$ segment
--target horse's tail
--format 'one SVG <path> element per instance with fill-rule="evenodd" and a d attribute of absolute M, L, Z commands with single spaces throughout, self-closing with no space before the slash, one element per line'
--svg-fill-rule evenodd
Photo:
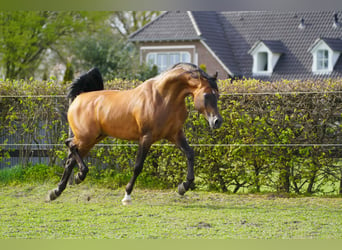
<path fill-rule="evenodd" d="M 69 89 L 67 96 L 72 101 L 80 94 L 84 92 L 96 91 L 104 89 L 103 80 L 100 72 L 97 68 L 93 68 L 86 73 L 82 75 L 72 83 Z"/>

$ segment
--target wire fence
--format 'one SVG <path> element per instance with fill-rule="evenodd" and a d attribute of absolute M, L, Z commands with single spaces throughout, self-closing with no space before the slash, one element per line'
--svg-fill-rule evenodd
<path fill-rule="evenodd" d="M 227 93 L 220 93 L 220 96 L 236 96 L 257 95 L 296 95 L 315 94 L 321 94 L 325 95 L 334 94 L 342 94 L 342 91 L 278 91 L 280 92 L 274 91 L 269 91 L 267 92 L 247 92 Z M 66 98 L 66 96 L 64 95 L 0 95 L 0 98 Z"/>
<path fill-rule="evenodd" d="M 308 143 L 190 143 L 191 147 L 207 147 L 211 148 L 224 147 L 230 148 L 233 147 L 247 147 L 254 148 L 258 147 L 263 148 L 294 147 L 292 148 L 307 147 L 334 148 L 342 148 L 342 143 L 313 143 Z M 34 143 L 20 141 L 15 139 L 15 135 L 12 134 L 12 138 L 8 140 L 10 136 L 5 132 L 3 136 L 0 139 L 0 158 L 2 148 L 2 156 L 6 150 L 12 151 L 15 150 L 41 151 L 46 150 L 51 150 L 57 148 L 65 148 L 64 143 L 51 143 L 43 142 L 43 140 L 39 140 Z M 308 95 L 342 95 L 342 91 L 290 91 L 284 92 L 270 91 L 268 92 L 259 92 L 237 93 L 223 93 L 220 95 L 224 97 L 249 96 L 259 96 L 278 95 L 285 96 Z M 0 95 L 0 102 L 6 102 L 6 99 L 35 99 L 39 100 L 46 99 L 66 99 L 65 95 Z M 100 143 L 94 146 L 97 148 L 122 147 L 137 147 L 138 143 L 116 143 L 115 141 L 112 143 Z M 174 147 L 174 144 L 164 143 L 155 143 L 152 147 Z M 196 112 L 192 108 L 189 112 Z"/>
<path fill-rule="evenodd" d="M 241 144 L 237 143 L 229 144 L 194 144 L 190 143 L 189 145 L 192 147 L 342 147 L 342 144 L 328 144 L 310 143 L 296 144 L 298 143 L 288 144 L 261 144 L 257 143 L 251 144 Z M 22 147 L 38 147 L 42 148 L 42 146 L 46 148 L 65 147 L 65 144 L 24 144 L 26 143 L 21 144 L 19 143 L 15 144 L 0 144 L 0 147 L 15 147 L 13 148 Z M 140 145 L 137 143 L 117 144 L 119 143 L 98 143 L 93 147 L 136 147 Z M 174 147 L 174 144 L 164 143 L 154 143 L 151 147 Z"/>

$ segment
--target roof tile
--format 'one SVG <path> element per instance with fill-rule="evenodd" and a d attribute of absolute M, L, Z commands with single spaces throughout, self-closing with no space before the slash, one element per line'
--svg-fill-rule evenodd
<path fill-rule="evenodd" d="M 175 41 L 196 40 L 200 39 L 195 30 L 187 12 L 173 11 L 175 12 L 166 12 L 161 15 L 156 19 L 145 26 L 131 35 L 129 38 L 130 41 L 142 41 L 146 42 L 151 41 Z"/>

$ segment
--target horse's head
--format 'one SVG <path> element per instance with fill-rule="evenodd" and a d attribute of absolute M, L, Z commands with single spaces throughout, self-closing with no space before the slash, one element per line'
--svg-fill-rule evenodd
<path fill-rule="evenodd" d="M 217 72 L 214 76 L 210 76 L 202 70 L 195 65 L 191 64 L 179 64 L 185 68 L 189 69 L 184 73 L 187 73 L 187 82 L 191 89 L 191 94 L 193 95 L 195 108 L 197 110 L 204 115 L 210 126 L 210 127 L 215 129 L 220 127 L 223 120 L 218 110 L 217 103 L 218 103 L 219 93 L 217 83 Z"/>
<path fill-rule="evenodd" d="M 197 90 L 193 92 L 195 109 L 202 113 L 207 120 L 211 128 L 218 129 L 221 125 L 223 120 L 218 110 L 217 104 L 219 96 L 219 93 L 216 81 L 217 77 L 217 73 L 216 75 L 212 77 L 203 75 L 197 77 L 199 82 Z"/>

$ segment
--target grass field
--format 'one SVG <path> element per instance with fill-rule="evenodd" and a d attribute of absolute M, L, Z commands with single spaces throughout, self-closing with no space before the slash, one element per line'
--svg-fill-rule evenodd
<path fill-rule="evenodd" d="M 10 186 L 0 186 L 0 234 L 2 239 L 14 238 L 21 239 L 137 239 L 342 239 L 342 198 L 303 197 L 285 198 L 270 194 L 260 195 L 233 195 L 192 191 L 181 197 L 173 190 L 151 190 L 135 189 L 133 195 L 133 204 L 129 206 L 120 205 L 124 193 L 122 189 L 114 190 L 91 186 L 84 183 L 78 186 L 68 187 L 59 199 L 53 202 L 46 202 L 45 198 L 49 190 L 56 186 L 49 184 L 36 185 L 29 184 Z"/>

